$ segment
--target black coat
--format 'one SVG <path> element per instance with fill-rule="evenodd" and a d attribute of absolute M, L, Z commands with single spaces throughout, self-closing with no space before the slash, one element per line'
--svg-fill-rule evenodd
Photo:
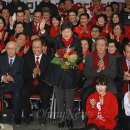
<path fill-rule="evenodd" d="M 33 76 L 33 70 L 35 67 L 35 58 L 34 54 L 30 52 L 29 54 L 24 57 L 24 62 L 25 60 L 24 65 L 24 69 L 23 73 L 24 79 L 26 85 L 25 86 L 31 87 L 32 85 L 33 79 L 34 81 Z M 38 81 L 42 83 L 45 78 L 46 74 L 46 72 L 48 65 L 50 61 L 50 58 L 46 55 L 43 54 L 40 62 L 40 67 L 39 65 L 41 72 L 40 76 L 37 77 Z"/>
<path fill-rule="evenodd" d="M 8 74 L 7 73 L 13 77 L 13 82 L 14 80 L 13 85 L 17 88 L 22 88 L 23 86 L 23 65 L 24 61 L 23 59 L 18 57 L 19 56 L 16 56 L 12 67 L 10 69 L 9 65 L 8 56 L 7 54 L 5 55 L 0 56 L 0 78 L 4 75 Z"/>
<path fill-rule="evenodd" d="M 72 69 L 64 70 L 60 68 L 60 66 L 52 64 L 50 64 L 47 75 L 46 82 L 47 82 L 53 86 L 59 87 L 65 89 L 73 89 L 78 86 L 77 85 L 79 78 L 79 71 L 76 69 Z M 47 43 L 48 44 L 53 48 L 54 48 L 55 51 L 62 48 L 65 48 L 65 46 L 61 39 L 63 38 L 61 37 L 63 36 L 59 35 L 58 36 L 54 38 L 50 38 L 49 36 L 45 35 L 44 34 L 43 38 Z M 77 52 L 77 53 L 81 60 L 82 62 L 82 52 L 81 45 L 77 38 L 74 36 L 73 35 L 73 40 L 70 46 L 70 47 L 74 47 L 76 52 Z"/>

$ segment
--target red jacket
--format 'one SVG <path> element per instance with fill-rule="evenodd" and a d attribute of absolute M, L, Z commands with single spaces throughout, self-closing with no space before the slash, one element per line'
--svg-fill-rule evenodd
<path fill-rule="evenodd" d="M 78 36 L 78 39 L 85 38 L 90 38 L 91 36 L 90 32 L 91 28 L 91 27 L 88 23 L 87 27 L 87 31 L 89 32 L 85 33 L 87 32 L 82 32 L 83 28 L 83 27 L 84 26 L 80 25 L 76 27 L 75 26 L 74 32 L 76 32 Z"/>
<path fill-rule="evenodd" d="M 100 105 L 99 96 L 98 92 L 96 92 L 89 96 L 89 97 L 86 104 L 86 115 L 87 115 L 89 119 L 88 120 L 88 124 L 93 123 L 95 123 L 100 129 L 100 127 L 102 128 L 103 127 L 104 129 L 113 130 L 116 125 L 116 123 L 115 119 L 118 114 L 118 105 L 116 97 L 110 92 L 108 92 L 104 95 L 103 99 L 104 97 L 104 104 L 102 105 Z M 90 101 L 91 99 L 95 99 L 96 100 L 96 104 L 93 109 L 92 106 L 91 108 Z"/>

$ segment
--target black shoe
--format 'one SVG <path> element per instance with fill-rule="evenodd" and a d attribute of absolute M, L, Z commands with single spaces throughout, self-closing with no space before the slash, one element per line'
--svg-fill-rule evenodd
<path fill-rule="evenodd" d="M 15 120 L 14 121 L 16 126 L 20 126 L 21 124 L 21 120 L 19 119 Z"/>
<path fill-rule="evenodd" d="M 72 129 L 73 127 L 73 121 L 71 120 L 67 120 L 67 127 Z"/>
<path fill-rule="evenodd" d="M 32 122 L 32 117 L 30 116 L 24 118 L 24 123 L 26 124 L 30 124 L 31 120 Z"/>
<path fill-rule="evenodd" d="M 39 117 L 39 124 L 42 125 L 46 125 L 46 118 L 41 117 L 40 119 Z"/>
<path fill-rule="evenodd" d="M 58 127 L 61 128 L 63 128 L 65 124 L 65 123 L 66 122 L 62 121 L 58 123 Z"/>

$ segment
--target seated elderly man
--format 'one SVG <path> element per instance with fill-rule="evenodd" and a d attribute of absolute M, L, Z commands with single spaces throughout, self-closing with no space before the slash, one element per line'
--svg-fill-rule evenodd
<path fill-rule="evenodd" d="M 22 109 L 21 104 L 21 90 L 23 86 L 22 70 L 23 68 L 23 59 L 18 57 L 16 54 L 17 46 L 18 45 L 14 42 L 10 41 L 11 42 L 8 42 L 6 46 L 7 54 L 1 56 L 0 59 L 0 74 L 1 82 L 3 82 L 5 84 L 3 90 L 4 88 L 4 93 L 11 93 L 12 95 L 13 108 L 14 118 L 15 124 L 18 125 L 20 124 L 21 114 Z"/>

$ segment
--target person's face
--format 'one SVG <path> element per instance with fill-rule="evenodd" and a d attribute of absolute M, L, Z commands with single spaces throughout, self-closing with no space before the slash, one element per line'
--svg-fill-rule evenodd
<path fill-rule="evenodd" d="M 1 30 L 4 26 L 4 24 L 2 20 L 0 18 L 0 28 Z"/>
<path fill-rule="evenodd" d="M 9 16 L 10 16 L 9 10 L 5 9 L 3 9 L 2 12 L 2 16 L 3 16 L 5 20 L 9 20 Z"/>
<path fill-rule="evenodd" d="M 79 8 L 81 9 L 78 9 L 78 16 L 79 16 L 84 13 L 85 13 L 84 9 L 83 8 Z"/>
<path fill-rule="evenodd" d="M 98 22 L 99 27 L 100 26 L 104 26 L 105 22 L 105 21 L 104 17 L 99 17 L 97 22 Z"/>
<path fill-rule="evenodd" d="M 126 5 L 130 5 L 130 0 L 125 0 Z"/>
<path fill-rule="evenodd" d="M 98 84 L 100 85 L 96 85 L 96 90 L 99 94 L 100 95 L 102 96 L 103 95 L 107 92 L 106 91 L 107 86 L 106 85 L 102 85 Z"/>
<path fill-rule="evenodd" d="M 85 52 L 89 49 L 87 48 L 89 48 L 88 41 L 84 40 L 81 41 L 82 51 Z"/>
<path fill-rule="evenodd" d="M 101 0 L 92 0 L 93 2 L 93 6 L 95 7 L 99 7 L 101 3 Z"/>
<path fill-rule="evenodd" d="M 75 13 L 74 12 L 70 12 L 69 14 L 69 18 L 68 16 L 70 22 L 73 23 L 76 21 L 77 17 Z"/>
<path fill-rule="evenodd" d="M 67 28 L 61 32 L 63 38 L 67 41 L 71 38 L 72 34 L 73 34 L 71 29 Z"/>
<path fill-rule="evenodd" d="M 16 18 L 17 22 L 23 22 L 24 20 L 24 13 L 22 12 L 18 13 L 17 12 Z"/>
<path fill-rule="evenodd" d="M 16 54 L 16 48 L 15 44 L 17 43 L 12 43 L 14 44 L 8 44 L 6 48 L 8 56 L 10 57 L 14 57 Z"/>
<path fill-rule="evenodd" d="M 59 22 L 56 18 L 52 18 L 52 23 L 54 27 L 61 25 L 60 24 L 60 20 Z"/>
<path fill-rule="evenodd" d="M 20 33 L 24 31 L 24 28 L 22 24 L 17 24 L 15 30 L 16 33 Z"/>
<path fill-rule="evenodd" d="M 103 39 L 101 39 L 96 42 L 96 47 L 97 53 L 101 55 L 105 53 L 107 48 L 106 43 L 107 42 Z"/>
<path fill-rule="evenodd" d="M 32 45 L 32 50 L 34 54 L 34 55 L 38 56 L 42 54 L 43 50 L 43 49 L 42 45 L 40 41 L 34 41 Z"/>
<path fill-rule="evenodd" d="M 126 46 L 124 53 L 124 54 L 127 60 L 128 59 L 130 62 L 130 47 L 128 46 Z"/>
<path fill-rule="evenodd" d="M 118 25 L 114 27 L 113 30 L 114 35 L 117 35 L 115 36 L 121 35 L 122 31 L 120 26 Z"/>
<path fill-rule="evenodd" d="M 51 14 L 48 12 L 44 12 L 42 16 L 45 20 L 45 22 L 49 22 L 51 17 Z"/>
<path fill-rule="evenodd" d="M 68 10 L 72 8 L 73 6 L 73 2 L 72 4 L 71 0 L 66 0 L 65 2 L 65 6 L 66 10 Z"/>
<path fill-rule="evenodd" d="M 114 10 L 114 12 L 118 12 L 119 8 L 120 7 L 116 4 L 113 4 L 112 6 Z"/>
<path fill-rule="evenodd" d="M 100 36 L 100 32 L 98 28 L 92 28 L 91 33 L 91 37 L 95 39 Z"/>
<path fill-rule="evenodd" d="M 106 7 L 105 12 L 105 13 L 107 17 L 111 17 L 111 16 L 113 12 L 112 13 L 112 8 L 110 7 Z"/>
<path fill-rule="evenodd" d="M 39 23 L 41 20 L 42 16 L 41 12 L 35 12 L 34 15 L 34 22 Z"/>
<path fill-rule="evenodd" d="M 114 43 L 109 43 L 108 46 L 108 51 L 110 54 L 114 54 L 116 52 L 117 48 L 116 48 Z"/>
<path fill-rule="evenodd" d="M 85 16 L 81 16 L 80 21 L 81 25 L 87 25 L 88 23 L 88 18 Z"/>
<path fill-rule="evenodd" d="M 119 21 L 119 16 L 116 14 L 114 14 L 112 19 L 113 21 L 113 23 L 118 23 Z"/>
<path fill-rule="evenodd" d="M 25 44 L 26 40 L 26 36 L 21 34 L 22 35 L 18 35 L 20 36 L 16 39 L 16 43 L 17 42 L 19 47 L 23 47 Z"/>
<path fill-rule="evenodd" d="M 30 19 L 30 15 L 31 15 L 29 10 L 25 10 L 25 13 L 24 20 L 29 20 Z"/>

